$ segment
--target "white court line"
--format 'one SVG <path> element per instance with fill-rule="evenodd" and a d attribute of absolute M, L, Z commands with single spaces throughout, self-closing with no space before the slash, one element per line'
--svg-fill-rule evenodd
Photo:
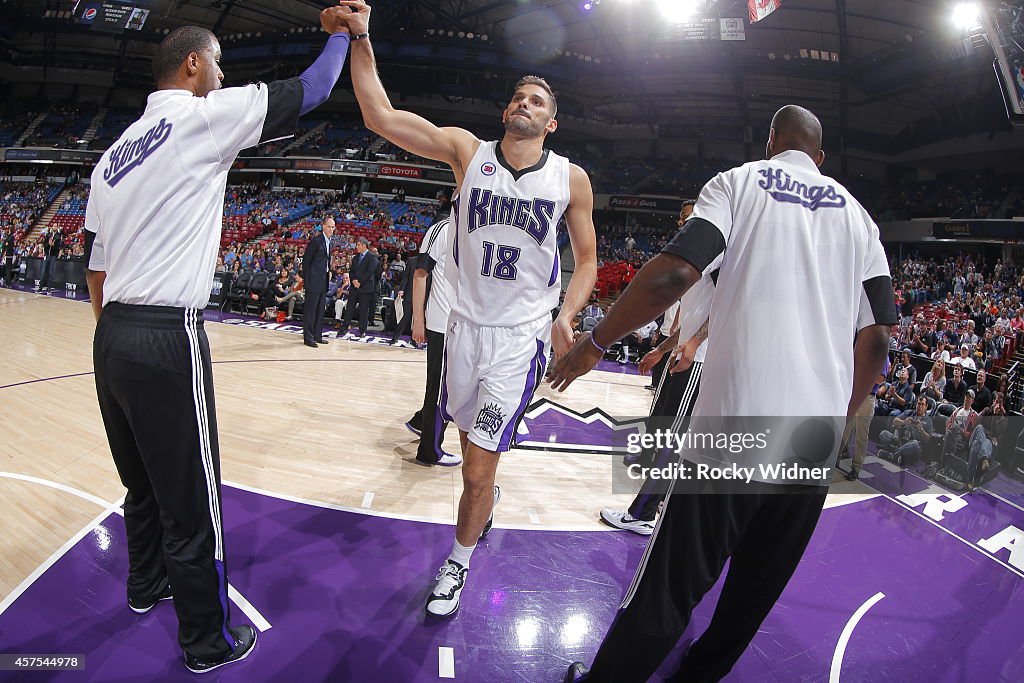
<path fill-rule="evenodd" d="M 1023 578 L 1024 578 L 1024 571 L 1004 562 L 993 554 L 989 553 L 975 544 L 965 539 L 954 532 L 944 527 L 936 521 L 914 508 L 908 506 L 885 494 L 883 494 L 885 498 L 904 509 L 916 515 L 975 550 L 984 556 L 1001 565 L 1012 572 Z"/>
<path fill-rule="evenodd" d="M 439 647 L 438 672 L 439 678 L 455 679 L 455 671 L 454 650 L 450 647 Z"/>
<path fill-rule="evenodd" d="M 374 498 L 374 492 L 366 492 L 362 500 L 361 507 L 367 509 L 371 508 Z"/>
<path fill-rule="evenodd" d="M 873 499 L 881 496 L 882 494 L 875 492 L 854 493 L 846 491 L 836 492 L 829 492 L 829 497 L 835 499 L 830 502 L 828 500 L 822 509 L 832 509 Z"/>
<path fill-rule="evenodd" d="M 234 586 L 228 583 L 228 596 L 262 633 L 273 627 L 263 616 Z"/>
<path fill-rule="evenodd" d="M 4 478 L 29 482 L 39 484 L 47 487 L 66 492 L 94 503 L 104 508 L 109 507 L 111 503 L 84 491 L 53 481 L 16 473 L 0 471 L 0 478 Z"/>
<path fill-rule="evenodd" d="M 539 516 L 537 512 L 534 508 L 530 507 L 531 508 L 527 508 L 527 513 L 532 524 L 540 525 L 540 520 Z"/>
<path fill-rule="evenodd" d="M 891 473 L 900 473 L 905 469 L 889 461 L 876 456 L 866 456 L 864 460 L 864 464 L 878 464 Z"/>
<path fill-rule="evenodd" d="M 454 521 L 445 522 L 430 518 L 369 510 L 335 504 L 284 494 L 225 480 L 222 485 L 280 500 L 298 503 L 320 508 L 340 511 L 375 517 L 449 526 L 454 526 Z M 619 530 L 608 528 L 605 524 L 598 528 L 595 523 L 595 527 L 577 527 L 561 525 L 539 525 L 539 530 L 550 531 L 557 531 L 613 533 Z M 538 525 L 525 525 L 495 524 L 492 528 L 511 530 L 538 530 Z"/>
<path fill-rule="evenodd" d="M 872 606 L 885 597 L 884 593 L 878 592 L 859 607 L 845 626 L 841 633 L 832 661 L 829 679 L 829 683 L 838 683 L 840 678 L 840 671 L 844 654 L 854 629 L 863 617 Z"/>
<path fill-rule="evenodd" d="M 571 453 L 580 452 L 590 454 L 620 454 L 626 452 L 626 447 L 563 443 L 559 442 L 533 441 L 516 441 L 516 449 L 523 447 L 524 450 L 536 449 L 551 452 L 562 452 Z"/>
<path fill-rule="evenodd" d="M 1024 511 L 1024 507 L 1021 506 L 1009 500 L 1004 497 L 989 490 L 985 488 L 976 489 L 982 491 L 987 494 L 1001 501 L 1006 504 L 1011 506 L 1019 510 Z"/>
<path fill-rule="evenodd" d="M 65 492 L 95 503 L 106 509 L 47 559 L 0 603 L 0 615 L 47 570 L 80 540 L 90 532 L 112 513 L 123 516 L 122 504 L 125 496 L 112 503 L 80 490 L 60 483 L 31 476 L 8 472 L 0 472 L 0 478 L 4 478 L 34 483 Z M 272 625 L 229 583 L 228 590 L 229 596 L 237 605 L 262 632 L 268 630 Z"/>
<path fill-rule="evenodd" d="M 98 526 L 112 513 L 118 511 L 124 497 L 113 503 L 104 503 L 105 509 L 42 563 L 11 592 L 0 604 L 0 616 L 4 613 L 29 587 L 76 544 Z"/>

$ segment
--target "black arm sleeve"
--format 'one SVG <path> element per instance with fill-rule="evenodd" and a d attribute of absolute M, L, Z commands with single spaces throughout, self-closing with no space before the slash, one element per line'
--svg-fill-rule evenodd
<path fill-rule="evenodd" d="M 719 229 L 715 225 L 704 219 L 691 217 L 661 252 L 674 255 L 684 259 L 690 263 L 702 274 L 714 260 L 725 251 L 726 243 L 724 237 Z"/>
<path fill-rule="evenodd" d="M 888 325 L 892 326 L 899 323 L 899 317 L 896 310 L 895 297 L 890 276 L 878 276 L 863 282 L 864 293 L 870 305 L 872 316 L 875 324 Z"/>
<path fill-rule="evenodd" d="M 86 229 L 83 230 L 84 236 L 84 262 L 87 270 L 90 263 L 93 246 L 96 237 L 96 233 Z"/>
<path fill-rule="evenodd" d="M 303 87 L 299 77 L 271 82 L 268 86 L 268 97 L 267 112 L 260 138 L 260 143 L 292 136 L 296 129 L 303 98 Z"/>
<path fill-rule="evenodd" d="M 436 264 L 435 260 L 427 253 L 421 253 L 417 258 L 415 268 L 418 270 L 423 270 L 431 274 Z"/>

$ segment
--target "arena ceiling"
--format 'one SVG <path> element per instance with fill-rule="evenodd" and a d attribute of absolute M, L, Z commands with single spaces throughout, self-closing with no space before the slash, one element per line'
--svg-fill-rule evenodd
<path fill-rule="evenodd" d="M 557 87 L 564 115 L 588 120 L 670 127 L 676 137 L 737 136 L 758 145 L 773 111 L 790 101 L 806 105 L 821 116 L 829 132 L 845 131 L 847 145 L 886 154 L 955 136 L 1008 128 L 986 45 L 973 51 L 950 19 L 955 0 L 785 0 L 782 9 L 757 24 L 745 24 L 745 41 L 686 40 L 650 0 L 604 0 L 587 13 L 579 0 L 379 0 L 373 4 L 373 35 L 386 85 L 404 98 L 440 96 L 455 104 L 467 98 L 502 103 L 516 77 L 528 71 L 544 75 Z M 109 71 L 113 87 L 148 89 L 148 65 L 153 46 L 169 30 L 186 23 L 207 26 L 221 37 L 229 81 L 292 75 L 322 43 L 323 33 L 315 30 L 318 12 L 329 3 L 306 0 L 136 0 L 152 11 L 143 29 L 114 36 L 93 32 L 66 16 L 74 0 L 0 0 L 0 42 L 13 66 Z M 746 0 L 697 0 L 704 17 L 746 17 Z"/>

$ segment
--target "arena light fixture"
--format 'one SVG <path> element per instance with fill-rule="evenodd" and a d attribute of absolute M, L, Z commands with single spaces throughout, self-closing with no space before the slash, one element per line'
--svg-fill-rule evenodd
<path fill-rule="evenodd" d="M 660 9 L 664 17 L 669 21 L 675 23 L 682 23 L 688 20 L 694 13 L 696 9 L 696 2 L 693 0 L 655 0 L 654 4 Z"/>
<path fill-rule="evenodd" d="M 952 15 L 952 21 L 956 27 L 965 30 L 969 30 L 976 27 L 980 24 L 980 14 L 978 6 L 973 3 L 960 3 L 954 7 Z"/>

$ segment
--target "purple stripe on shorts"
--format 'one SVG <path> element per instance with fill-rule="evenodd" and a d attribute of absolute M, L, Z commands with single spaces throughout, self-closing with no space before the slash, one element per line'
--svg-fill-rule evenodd
<path fill-rule="evenodd" d="M 229 630 L 228 625 L 229 613 L 227 599 L 227 584 L 225 576 L 224 563 L 219 560 L 215 560 L 215 565 L 218 576 L 218 592 L 223 614 L 222 631 L 231 651 L 234 651 L 236 644 L 235 640 Z"/>
<path fill-rule="evenodd" d="M 544 341 L 536 339 L 537 351 L 531 362 L 530 370 L 526 380 L 524 390 L 519 407 L 507 422 L 501 436 L 496 450 L 500 453 L 508 451 L 517 427 L 537 387 L 539 380 L 543 377 L 546 360 Z"/>
<path fill-rule="evenodd" d="M 449 412 L 447 407 L 448 397 L 446 377 L 447 371 L 447 352 L 448 350 L 447 345 L 444 351 L 444 361 L 442 371 L 440 397 L 437 414 L 442 419 L 447 422 L 452 422 L 454 421 Z"/>

